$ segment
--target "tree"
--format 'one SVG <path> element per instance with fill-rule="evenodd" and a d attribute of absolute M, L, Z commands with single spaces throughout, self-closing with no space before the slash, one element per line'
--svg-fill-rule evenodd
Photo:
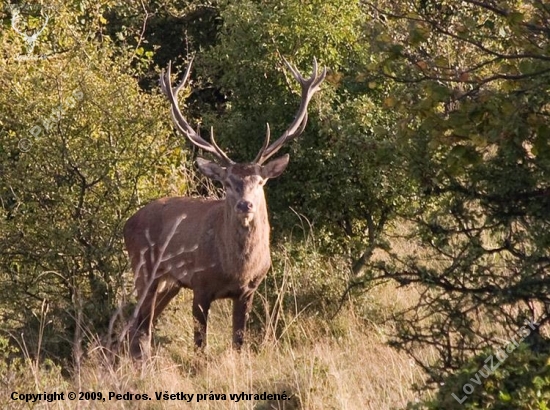
<path fill-rule="evenodd" d="M 548 274 L 550 263 L 550 232 L 549 228 L 550 190 L 549 101 L 548 86 L 550 78 L 549 6 L 540 1 L 518 2 L 483 1 L 445 2 L 422 1 L 415 3 L 378 4 L 362 2 L 373 20 L 366 26 L 373 45 L 381 54 L 380 73 L 396 82 L 395 95 L 387 103 L 403 117 L 397 124 L 399 148 L 406 156 L 407 174 L 417 189 L 409 199 L 410 207 L 399 214 L 410 229 L 401 235 L 416 246 L 413 253 L 405 255 L 389 250 L 387 259 L 374 265 L 371 274 L 378 279 L 391 278 L 403 286 L 415 284 L 420 294 L 414 306 L 396 317 L 398 328 L 395 344 L 414 355 L 419 346 L 431 346 L 440 355 L 437 365 L 421 362 L 436 382 L 448 371 L 458 369 L 471 354 L 479 353 L 483 347 L 495 346 L 529 319 L 541 324 L 528 341 L 534 348 L 545 342 L 539 337 L 550 320 L 550 280 Z"/>
<path fill-rule="evenodd" d="M 310 223 L 325 254 L 344 256 L 355 274 L 361 272 L 375 248 L 382 245 L 380 235 L 395 209 L 403 205 L 400 200 L 401 191 L 408 189 L 408 183 L 396 164 L 400 162 L 399 153 L 394 150 L 393 113 L 383 108 L 382 102 L 387 98 L 384 79 L 366 72 L 366 68 L 375 61 L 361 27 L 366 17 L 357 4 L 344 1 L 318 2 L 247 2 L 224 4 L 220 7 L 221 24 L 218 43 L 199 58 L 204 59 L 199 74 L 219 87 L 229 102 L 222 107 L 223 115 L 219 115 L 219 107 L 204 114 L 205 123 L 213 124 L 223 145 L 234 150 L 233 155 L 241 160 L 251 159 L 260 147 L 265 131 L 265 123 L 270 122 L 272 135 L 279 135 L 290 121 L 298 100 L 293 82 L 284 70 L 281 57 L 289 58 L 304 73 L 310 71 L 313 57 L 330 70 L 327 82 L 311 110 L 309 123 L 304 135 L 290 146 L 292 160 L 288 172 L 268 190 L 277 240 L 296 233 L 297 215 L 303 215 Z"/>
<path fill-rule="evenodd" d="M 177 179 L 176 170 L 183 160 L 179 147 L 181 140 L 172 137 L 162 95 L 143 93 L 137 85 L 137 71 L 131 68 L 139 57 L 133 49 L 115 49 L 110 39 L 100 35 L 106 24 L 102 13 L 107 4 L 97 4 L 84 7 L 57 2 L 51 6 L 49 20 L 32 54 L 26 54 L 20 37 L 14 30 L 3 30 L 0 34 L 3 52 L 0 61 L 0 79 L 6 91 L 0 97 L 1 116 L 0 129 L 0 213 L 1 217 L 0 282 L 2 329 L 11 335 L 24 333 L 25 342 L 33 353 L 40 340 L 45 351 L 57 357 L 67 356 L 73 341 L 77 349 L 86 331 L 93 335 L 104 332 L 113 309 L 132 281 L 127 275 L 127 260 L 122 248 L 121 231 L 124 221 L 143 202 L 171 191 L 186 191 L 189 181 Z M 26 23 L 30 31 L 43 18 L 44 10 L 27 10 Z"/>

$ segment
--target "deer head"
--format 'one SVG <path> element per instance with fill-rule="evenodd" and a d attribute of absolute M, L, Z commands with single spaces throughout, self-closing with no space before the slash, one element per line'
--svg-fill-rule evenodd
<path fill-rule="evenodd" d="M 245 166 L 241 164 L 235 164 L 216 143 L 212 128 L 210 134 L 210 142 L 205 141 L 189 124 L 181 113 L 178 102 L 178 93 L 187 84 L 192 66 L 193 58 L 189 63 L 183 79 L 175 88 L 171 88 L 171 62 L 166 71 L 161 74 L 160 83 L 162 90 L 170 102 L 172 119 L 178 130 L 183 134 L 196 146 L 214 155 L 220 163 L 211 162 L 201 158 L 197 159 L 198 169 L 207 177 L 222 182 L 226 190 L 226 201 L 234 209 L 236 217 L 242 222 L 243 226 L 248 226 L 253 219 L 256 211 L 257 204 L 261 204 L 264 197 L 263 192 L 263 187 L 268 179 L 277 177 L 283 172 L 288 164 L 289 159 L 288 154 L 265 165 L 261 165 L 279 151 L 284 144 L 300 135 L 303 131 L 307 123 L 307 108 L 312 97 L 318 90 L 326 75 L 326 67 L 319 75 L 317 60 L 313 60 L 313 73 L 309 79 L 305 79 L 287 60 L 283 58 L 284 63 L 301 86 L 301 102 L 294 120 L 285 132 L 274 142 L 270 144 L 270 128 L 268 123 L 264 142 L 258 154 L 252 163 Z"/>

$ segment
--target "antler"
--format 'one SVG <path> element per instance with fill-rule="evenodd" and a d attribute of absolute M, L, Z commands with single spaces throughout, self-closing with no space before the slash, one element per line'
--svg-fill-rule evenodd
<path fill-rule="evenodd" d="M 11 26 L 14 31 L 23 37 L 24 37 L 26 42 L 28 46 L 32 46 L 34 49 L 34 43 L 38 37 L 44 30 L 48 23 L 49 19 L 49 15 L 47 14 L 45 15 L 46 19 L 43 25 L 39 31 L 29 36 L 26 32 L 21 31 L 17 28 L 17 24 L 19 21 L 19 17 L 20 13 L 18 8 L 14 6 L 11 7 L 12 13 Z"/>
<path fill-rule="evenodd" d="M 291 72 L 296 80 L 300 83 L 302 89 L 300 106 L 293 122 L 280 138 L 268 146 L 270 133 L 268 124 L 267 129 L 266 138 L 260 151 L 254 161 L 254 163 L 261 164 L 277 152 L 284 144 L 300 135 L 304 130 L 307 123 L 307 111 L 308 105 L 312 97 L 319 89 L 326 76 L 327 70 L 325 66 L 323 70 L 319 75 L 317 61 L 314 57 L 313 64 L 313 72 L 310 78 L 306 79 L 299 73 L 297 69 L 293 66 L 283 57 L 284 62 Z"/>
<path fill-rule="evenodd" d="M 185 119 L 179 108 L 177 97 L 179 92 L 187 83 L 193 62 L 193 57 L 187 67 L 183 80 L 174 88 L 171 87 L 171 62 L 169 62 L 166 72 L 162 71 L 160 78 L 160 85 L 163 92 L 167 97 L 171 105 L 171 113 L 173 121 L 178 130 L 186 136 L 193 144 L 202 149 L 211 153 L 224 165 L 235 164 L 216 143 L 214 139 L 213 129 L 211 129 L 210 139 L 211 143 L 206 141 L 196 132 L 192 128 Z"/>
<path fill-rule="evenodd" d="M 17 25 L 18 20 L 19 22 L 19 11 L 17 8 L 13 7 L 12 8 L 12 14 L 11 25 L 13 30 L 17 33 L 21 35 L 26 37 L 26 33 L 24 33 L 18 30 Z"/>

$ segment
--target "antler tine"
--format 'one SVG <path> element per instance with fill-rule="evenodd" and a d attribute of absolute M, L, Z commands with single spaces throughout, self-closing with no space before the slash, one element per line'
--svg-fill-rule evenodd
<path fill-rule="evenodd" d="M 260 164 L 262 162 L 259 162 L 264 154 L 265 151 L 269 144 L 270 138 L 270 128 L 269 123 L 266 123 L 266 136 L 263 144 L 259 152 L 253 162 L 254 163 L 258 163 Z"/>
<path fill-rule="evenodd" d="M 40 32 L 42 32 L 46 26 L 49 21 L 49 15 L 46 14 L 46 19 L 44 24 L 43 27 L 42 27 Z"/>
<path fill-rule="evenodd" d="M 49 15 L 47 13 L 45 17 L 45 21 L 43 25 L 38 33 L 35 33 L 36 36 L 37 34 L 37 36 L 42 33 L 43 29 L 44 30 L 48 23 L 49 19 Z"/>
<path fill-rule="evenodd" d="M 177 85 L 175 89 L 174 88 L 176 99 L 179 92 L 187 82 L 189 78 L 192 66 L 194 60 L 194 56 L 193 55 L 187 66 L 186 71 L 183 78 L 180 83 L 180 84 Z M 171 61 L 169 61 L 168 66 L 168 72 L 170 75 L 171 71 Z M 167 78 L 170 79 L 170 77 Z"/>
<path fill-rule="evenodd" d="M 311 77 L 306 79 L 302 76 L 295 66 L 290 63 L 283 57 L 282 57 L 285 64 L 289 69 L 293 76 L 300 84 L 302 89 L 300 106 L 294 120 L 288 128 L 279 139 L 266 148 L 262 148 L 255 161 L 256 163 L 261 164 L 273 155 L 287 142 L 299 136 L 304 130 L 307 123 L 308 116 L 307 111 L 308 105 L 312 97 L 319 89 L 327 74 L 326 66 L 320 74 L 318 71 L 318 64 L 316 58 L 313 59 L 313 71 Z"/>
<path fill-rule="evenodd" d="M 11 6 L 12 13 L 11 24 L 13 30 L 17 33 L 23 36 L 27 34 L 25 33 L 20 32 L 16 26 L 17 26 L 17 22 L 19 21 L 19 11 L 15 6 Z"/>
<path fill-rule="evenodd" d="M 223 158 L 223 161 L 227 163 L 232 164 L 234 163 L 217 144 L 215 140 L 214 135 L 213 127 L 211 125 L 210 132 L 210 140 L 212 145 L 217 152 L 219 156 Z"/>
<path fill-rule="evenodd" d="M 225 165 L 233 164 L 234 163 L 215 142 L 213 138 L 213 132 L 211 129 L 212 144 L 204 140 L 189 124 L 181 113 L 177 99 L 179 91 L 185 86 L 189 78 L 194 57 L 192 58 L 187 67 L 183 80 L 173 89 L 171 85 L 171 62 L 169 62 L 166 72 L 162 71 L 160 78 L 160 85 L 163 92 L 167 97 L 171 105 L 171 115 L 176 128 L 188 138 L 193 144 L 202 149 L 213 154 L 219 161 Z"/>

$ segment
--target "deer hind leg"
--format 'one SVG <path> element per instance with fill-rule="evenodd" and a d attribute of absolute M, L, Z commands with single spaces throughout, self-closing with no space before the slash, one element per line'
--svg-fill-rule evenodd
<path fill-rule="evenodd" d="M 194 341 L 196 349 L 205 349 L 207 342 L 207 322 L 209 310 L 212 301 L 210 296 L 199 292 L 195 290 L 192 309 L 194 321 Z"/>
<path fill-rule="evenodd" d="M 139 307 L 137 316 L 130 333 L 130 352 L 132 356 L 137 359 L 147 356 L 151 345 L 151 338 L 153 326 L 159 316 L 169 303 L 178 293 L 180 288 L 175 281 L 163 277 L 154 281 L 148 289 L 142 304 Z M 141 298 L 138 293 L 138 302 Z"/>
<path fill-rule="evenodd" d="M 145 289 L 141 293 L 139 287 L 137 295 L 138 303 L 135 309 L 137 309 L 137 315 L 134 310 L 134 319 L 129 333 L 130 343 L 130 354 L 135 359 L 140 359 L 148 354 L 148 344 L 151 325 L 152 314 L 155 303 L 156 293 L 156 289 L 158 285 L 158 281 L 154 281 Z"/>
<path fill-rule="evenodd" d="M 254 293 L 242 295 L 242 296 L 233 300 L 233 347 L 238 350 L 240 350 L 243 344 L 246 327 L 246 323 L 248 319 L 249 314 L 251 310 Z"/>

